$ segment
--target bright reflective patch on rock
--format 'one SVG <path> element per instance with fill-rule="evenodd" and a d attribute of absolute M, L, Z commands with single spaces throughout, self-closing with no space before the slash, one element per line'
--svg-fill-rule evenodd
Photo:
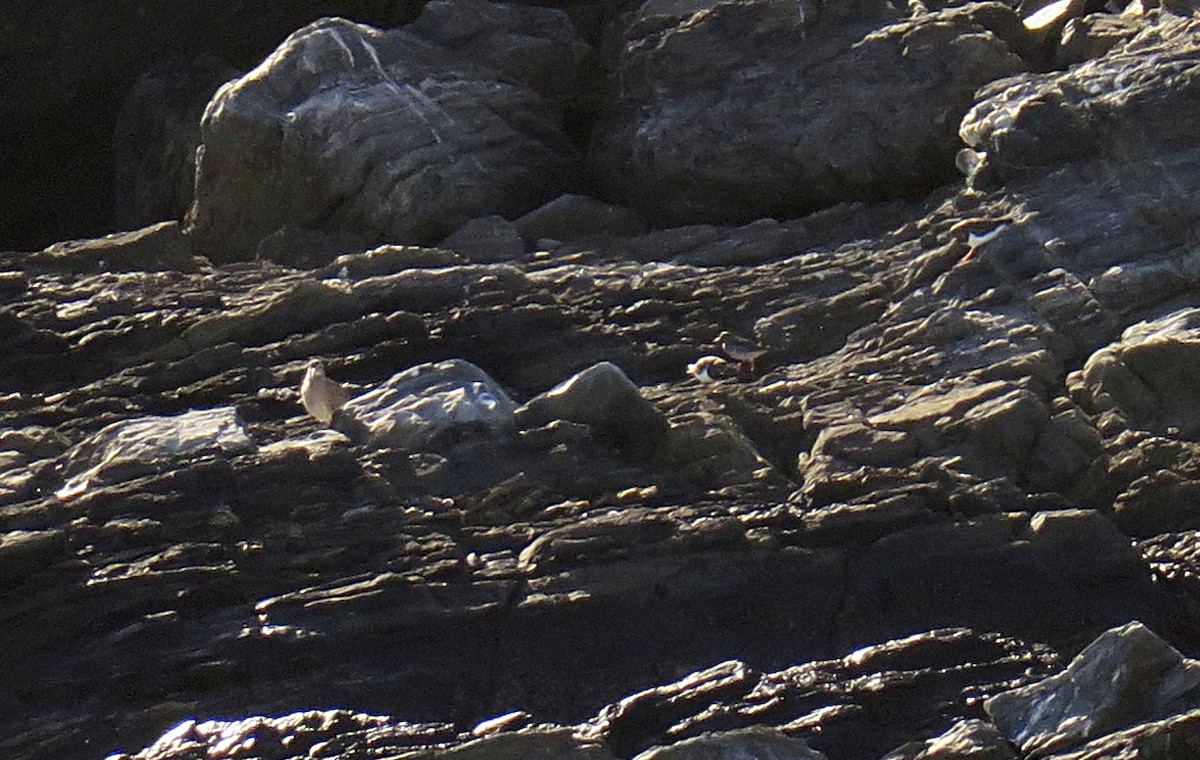
<path fill-rule="evenodd" d="M 491 377 L 474 365 L 461 359 L 420 365 L 394 376 L 378 387 L 349 401 L 343 409 L 347 433 L 354 439 L 364 438 L 376 445 L 384 445 L 410 451 L 420 449 L 447 431 L 464 426 L 479 426 L 495 432 L 512 427 L 515 404 Z"/>
<path fill-rule="evenodd" d="M 111 424 L 78 445 L 66 456 L 64 468 L 68 478 L 55 493 L 56 498 L 65 501 L 82 495 L 94 484 L 109 484 L 138 476 L 182 457 L 207 452 L 230 454 L 254 450 L 255 445 L 245 432 L 244 425 L 233 406 L 188 412 L 172 417 L 148 416 Z"/>

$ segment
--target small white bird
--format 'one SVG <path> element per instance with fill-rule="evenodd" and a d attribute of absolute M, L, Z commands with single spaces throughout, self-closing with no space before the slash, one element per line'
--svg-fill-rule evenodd
<path fill-rule="evenodd" d="M 326 425 L 331 423 L 335 412 L 345 404 L 349 397 L 348 391 L 342 386 L 326 377 L 323 365 L 319 360 L 313 359 L 309 363 L 300 388 L 301 401 L 307 412 L 316 419 Z"/>
<path fill-rule="evenodd" d="M 751 341 L 736 335 L 728 331 L 724 331 L 718 337 L 718 341 L 721 351 L 727 356 L 749 367 L 751 371 L 755 370 L 757 359 L 768 352 L 757 344 Z"/>

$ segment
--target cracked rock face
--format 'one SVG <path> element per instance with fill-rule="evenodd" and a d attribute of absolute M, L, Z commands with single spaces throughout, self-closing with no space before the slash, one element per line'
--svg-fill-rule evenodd
<path fill-rule="evenodd" d="M 1200 648 L 1200 444 L 1196 441 L 1197 163 L 1188 137 L 1196 22 L 1155 13 L 1050 7 L 1058 20 L 1035 31 L 997 3 L 942 8 L 652 1 L 627 12 L 581 4 L 565 10 L 438 0 L 413 25 L 385 30 L 331 18 L 304 27 L 208 105 L 192 218 L 0 257 L 0 572 L 0 756 L 7 758 L 482 758 L 823 757 L 840 760 L 1187 757 L 1198 744 L 1194 653 Z M 305 413 L 297 391 L 313 358 L 350 399 L 325 425 Z M 966 182 L 951 178 L 957 128 L 970 142 Z M 1074 19 L 1115 36 L 1067 47 Z M 599 183 L 571 184 L 589 140 Z M 724 333 L 743 336 L 761 356 L 730 356 Z M 1061 71 L 1052 62 L 1067 54 L 1094 58 Z"/>
<path fill-rule="evenodd" d="M 189 234 L 197 249 L 217 261 L 249 259 L 260 240 L 285 225 L 355 234 L 367 241 L 436 242 L 473 216 L 489 213 L 521 214 L 562 192 L 577 166 L 577 157 L 558 127 L 557 116 L 533 86 L 512 79 L 499 49 L 490 56 L 462 55 L 421 34 L 443 32 L 436 19 L 389 32 L 331 17 L 298 30 L 256 69 L 221 88 L 205 110 L 196 165 L 196 199 L 189 213 Z M 565 48 L 560 60 L 522 62 L 534 71 L 542 64 L 572 71 L 572 40 L 558 10 L 526 8 L 516 15 L 529 18 L 560 38 L 538 39 L 546 49 Z M 498 22 L 485 2 L 458 9 L 459 16 L 477 8 L 477 26 Z M 502 44 L 481 34 L 477 47 Z"/>

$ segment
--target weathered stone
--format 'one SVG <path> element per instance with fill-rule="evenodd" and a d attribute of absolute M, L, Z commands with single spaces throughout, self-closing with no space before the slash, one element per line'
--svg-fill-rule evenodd
<path fill-rule="evenodd" d="M 547 238 L 567 242 L 601 235 L 624 236 L 640 235 L 646 231 L 646 222 L 633 211 L 586 196 L 574 194 L 565 194 L 524 215 L 515 221 L 515 225 L 527 242 Z"/>
<path fill-rule="evenodd" d="M 758 216 L 791 215 L 842 200 L 915 197 L 949 178 L 954 166 L 953 132 L 979 86 L 1025 67 L 992 29 L 1006 28 L 1020 36 L 1019 20 L 999 5 L 973 5 L 903 20 L 881 2 L 835 10 L 764 0 L 750 3 L 717 3 L 698 13 L 667 16 L 648 11 L 631 25 L 618 62 L 619 99 L 594 131 L 590 159 L 616 194 L 650 219 L 683 222 L 743 219 Z M 870 80 L 871 86 L 859 88 L 850 83 Z M 916 81 L 923 96 L 913 98 Z"/>
<path fill-rule="evenodd" d="M 1134 162 L 1134 157 L 1192 150 L 1183 126 L 1196 103 L 1191 90 L 1197 86 L 1194 77 L 1171 76 L 1166 72 L 1192 65 L 1198 40 L 1195 21 L 1163 15 L 1124 45 L 1117 47 L 1088 66 L 1043 74 L 1024 74 L 980 90 L 983 97 L 962 120 L 960 135 L 965 143 L 984 154 L 982 174 L 992 174 L 1002 182 L 1027 177 L 1068 162 L 1105 158 L 1120 162 Z M 1129 80 L 1130 72 L 1138 70 L 1149 56 L 1158 63 L 1133 82 Z M 1144 128 L 1149 122 L 1157 126 L 1147 134 Z"/>
<path fill-rule="evenodd" d="M 195 268 L 190 243 L 176 221 L 168 221 L 130 232 L 116 233 L 94 240 L 83 240 L 58 243 L 31 257 L 34 263 L 81 272 L 101 270 L 120 271 L 190 270 Z"/>
<path fill-rule="evenodd" d="M 323 230 L 352 232 L 368 242 L 433 243 L 467 219 L 490 213 L 519 214 L 560 192 L 576 161 L 572 147 L 557 130 L 556 118 L 534 92 L 496 70 L 458 59 L 456 54 L 405 29 L 384 31 L 338 19 L 324 19 L 294 33 L 259 67 L 221 88 L 207 109 L 202 124 L 203 143 L 197 155 L 196 199 L 190 214 L 188 231 L 198 250 L 218 261 L 246 259 L 262 237 L 287 224 Z M 469 16 L 490 6 L 465 2 L 459 10 Z"/>
<path fill-rule="evenodd" d="M 1194 690 L 1200 683 L 1200 663 L 1187 659 L 1143 625 L 1137 621 L 1108 631 L 1087 646 L 1062 673 L 989 699 L 984 709 L 1004 734 L 1025 754 L 1047 755 L 1076 747 L 1084 742 L 1138 722 L 1157 719 L 1195 706 Z"/>
<path fill-rule="evenodd" d="M 526 429 L 546 424 L 560 419 L 589 425 L 595 429 L 598 440 L 632 457 L 640 459 L 655 455 L 666 443 L 668 424 L 661 414 L 648 402 L 620 368 L 609 362 L 601 362 L 564 381 L 550 390 L 532 399 L 516 412 L 517 425 Z"/>
<path fill-rule="evenodd" d="M 1200 435 L 1200 416 L 1197 412 L 1197 389 L 1200 385 L 1200 309 L 1182 309 L 1157 320 L 1139 323 L 1125 330 L 1119 341 L 1098 351 L 1089 358 L 1078 381 L 1076 393 L 1085 406 L 1095 412 L 1116 408 L 1136 427 L 1160 433 L 1173 429 L 1180 435 L 1190 438 Z"/>
<path fill-rule="evenodd" d="M 665 746 L 653 747 L 637 755 L 633 760 L 824 760 L 825 755 L 810 748 L 803 740 L 789 737 L 777 731 L 759 727 L 731 731 L 708 733 Z"/>
<path fill-rule="evenodd" d="M 214 452 L 227 456 L 253 450 L 255 445 L 246 433 L 243 422 L 233 407 L 221 407 L 213 409 L 192 411 L 173 417 L 142 417 L 112 424 L 77 445 L 64 456 L 62 468 L 67 478 L 55 496 L 65 501 L 83 494 L 96 485 L 116 482 L 168 467 L 178 458 Z"/>
<path fill-rule="evenodd" d="M 414 451 L 446 444 L 453 437 L 475 433 L 491 436 L 507 433 L 512 429 L 515 404 L 498 384 L 478 367 L 461 360 L 420 365 L 398 373 L 377 387 L 351 399 L 334 417 L 334 427 L 343 431 L 353 440 L 376 447 L 390 447 L 405 451 Z"/>
<path fill-rule="evenodd" d="M 1075 751 L 1049 756 L 1054 760 L 1104 760 L 1121 757 L 1134 757 L 1140 760 L 1184 760 L 1195 755 L 1196 749 L 1200 744 L 1200 711 L 1195 710 L 1161 720 L 1144 723 L 1125 730 L 1113 732 L 1091 741 Z"/>
<path fill-rule="evenodd" d="M 355 234 L 343 232 L 332 233 L 303 229 L 289 225 L 285 226 L 262 238 L 255 247 L 254 256 L 256 260 L 270 261 L 297 268 L 312 269 L 325 264 L 337 257 L 350 252 L 362 250 L 365 246 L 361 237 Z"/>
<path fill-rule="evenodd" d="M 0 534 L 0 586 L 6 586 L 23 580 L 27 577 L 68 556 L 67 536 L 60 530 L 30 531 L 18 530 Z"/>
<path fill-rule="evenodd" d="M 501 216 L 492 215 L 473 219 L 467 222 L 440 243 L 440 247 L 456 252 L 468 261 L 476 263 L 492 263 L 520 258 L 525 252 L 524 243 L 516 226 Z"/>

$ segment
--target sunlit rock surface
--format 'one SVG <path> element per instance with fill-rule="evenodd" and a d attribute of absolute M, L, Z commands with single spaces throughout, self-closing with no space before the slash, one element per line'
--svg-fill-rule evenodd
<path fill-rule="evenodd" d="M 0 751 L 2 758 L 459 757 L 822 756 L 831 759 L 1188 757 L 1197 734 L 1193 655 L 1200 650 L 1200 452 L 1194 416 L 1199 168 L 1189 136 L 1197 27 L 1188 10 L 1066 6 L 1014 10 L 999 4 L 823 7 L 808 4 L 661 2 L 623 9 L 581 3 L 562 10 L 449 0 L 430 4 L 412 25 L 325 20 L 302 28 L 209 104 L 193 217 L 0 255 L 0 624 L 4 632 Z M 312 358 L 355 399 L 326 427 L 303 412 L 297 390 Z M 765 351 L 755 362 L 724 355 L 723 332 L 751 339 Z M 458 251 L 427 247 L 462 229 Z M 251 89 L 268 111 L 238 111 Z"/>

